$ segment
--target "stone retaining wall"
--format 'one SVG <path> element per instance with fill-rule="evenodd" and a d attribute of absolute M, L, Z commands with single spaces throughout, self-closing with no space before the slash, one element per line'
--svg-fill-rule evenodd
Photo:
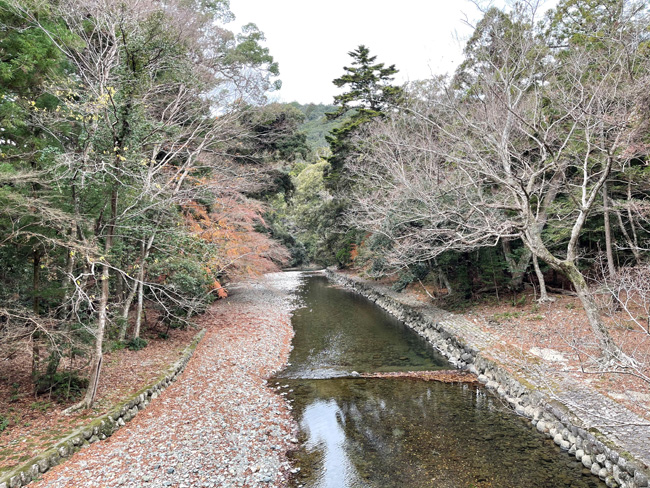
<path fill-rule="evenodd" d="M 328 278 L 337 283 L 353 290 L 371 300 L 424 337 L 456 367 L 476 374 L 479 381 L 506 401 L 517 414 L 529 418 L 538 431 L 551 438 L 563 450 L 576 457 L 592 473 L 604 481 L 608 487 L 633 488 L 648 488 L 648 474 L 641 463 L 633 459 L 629 454 L 619 451 L 612 442 L 604 438 L 597 438 L 598 432 L 589 432 L 582 427 L 582 422 L 564 405 L 549 398 L 541 392 L 524 384 L 495 362 L 481 356 L 479 349 L 468 345 L 445 325 L 445 319 L 436 322 L 424 316 L 416 310 L 386 295 L 369 285 L 330 270 L 325 270 Z"/>
<path fill-rule="evenodd" d="M 52 467 L 62 463 L 80 449 L 98 441 L 106 439 L 132 419 L 176 379 L 185 367 L 205 333 L 205 328 L 194 337 L 192 342 L 184 351 L 180 359 L 175 362 L 155 383 L 142 389 L 134 394 L 127 400 L 115 407 L 108 413 L 97 418 L 87 425 L 76 429 L 72 433 L 45 452 L 35 457 L 7 474 L 0 476 L 0 488 L 17 488 L 25 485 L 38 478 Z"/>

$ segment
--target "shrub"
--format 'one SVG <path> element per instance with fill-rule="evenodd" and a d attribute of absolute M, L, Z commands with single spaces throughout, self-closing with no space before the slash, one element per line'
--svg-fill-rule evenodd
<path fill-rule="evenodd" d="M 78 398 L 88 386 L 88 379 L 80 377 L 76 372 L 69 372 L 57 372 L 53 374 L 46 373 L 36 377 L 35 384 L 37 394 L 48 394 L 57 401 L 67 401 Z"/>
<path fill-rule="evenodd" d="M 137 337 L 132 339 L 126 343 L 126 347 L 130 350 L 134 351 L 138 351 L 143 349 L 147 346 L 148 342 L 140 337 Z"/>

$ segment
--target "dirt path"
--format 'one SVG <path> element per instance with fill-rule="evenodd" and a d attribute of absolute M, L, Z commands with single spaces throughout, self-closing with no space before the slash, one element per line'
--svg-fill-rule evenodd
<path fill-rule="evenodd" d="M 217 302 L 201 323 L 208 331 L 181 377 L 126 426 L 106 441 L 96 443 L 78 453 L 70 460 L 46 473 L 33 487 L 211 487 L 284 486 L 290 467 L 286 459 L 286 451 L 294 445 L 295 426 L 291 418 L 288 404 L 268 387 L 265 379 L 287 362 L 293 333 L 290 323 L 290 294 L 297 284 L 297 273 L 282 273 L 267 276 L 263 281 L 237 287 L 228 300 Z"/>

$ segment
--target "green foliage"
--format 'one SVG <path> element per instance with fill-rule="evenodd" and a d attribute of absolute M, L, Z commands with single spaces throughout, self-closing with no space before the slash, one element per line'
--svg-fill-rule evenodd
<path fill-rule="evenodd" d="M 126 347 L 126 345 L 123 341 L 117 340 L 111 340 L 109 344 L 108 350 L 112 352 L 122 350 Z"/>
<path fill-rule="evenodd" d="M 501 323 L 502 321 L 506 321 L 515 320 L 521 318 L 524 314 L 524 312 L 503 312 L 501 313 L 493 314 L 491 320 L 497 323 Z"/>
<path fill-rule="evenodd" d="M 79 377 L 76 372 L 66 371 L 59 371 L 52 374 L 50 372 L 35 377 L 35 389 L 38 395 L 48 394 L 48 397 L 52 398 L 57 401 L 66 402 L 79 398 L 88 386 L 88 379 Z"/>
<path fill-rule="evenodd" d="M 135 337 L 137 338 L 133 338 L 126 343 L 126 348 L 127 348 L 132 351 L 138 351 L 143 349 L 147 346 L 148 342 L 140 337 Z"/>
<path fill-rule="evenodd" d="M 153 281 L 165 287 L 165 293 L 159 295 L 154 287 L 148 287 L 149 293 L 154 294 L 156 298 L 154 302 L 164 315 L 166 321 L 176 321 L 176 317 L 185 317 L 190 309 L 196 313 L 203 311 L 214 298 L 206 292 L 213 281 L 205 266 L 190 257 L 171 257 L 150 265 L 149 274 Z"/>
<path fill-rule="evenodd" d="M 257 247 L 231 245 L 260 219 L 262 204 L 243 204 L 275 165 L 274 190 L 292 193 L 291 178 L 277 163 L 307 157 L 306 136 L 298 130 L 304 115 L 287 104 L 253 108 L 264 101 L 267 91 L 279 86 L 277 64 L 264 44 L 264 34 L 252 23 L 236 35 L 216 23 L 232 19 L 228 0 L 182 0 L 140 8 L 139 2 L 128 0 L 117 5 L 90 2 L 71 9 L 67 3 L 0 0 L 0 307 L 1 326 L 34 338 L 33 378 L 40 392 L 69 399 L 84 387 L 71 372 L 60 371 L 61 365 L 92 352 L 95 341 L 110 340 L 99 349 L 116 348 L 125 325 L 121 310 L 137 275 L 144 269 L 145 297 L 157 303 L 167 323 L 182 323 L 192 314 L 203 310 L 214 297 L 210 290 L 222 269 L 243 255 L 264 254 Z M 10 355 L 17 346 L 4 338 L 19 335 L 3 334 L 0 353 Z M 194 203 L 206 211 L 191 222 L 185 207 Z M 246 175 L 238 162 L 257 164 Z M 217 201 L 222 207 L 222 216 L 209 213 Z M 98 335 L 98 324 L 113 324 Z"/>
<path fill-rule="evenodd" d="M 324 148 L 330 148 L 326 138 L 328 134 L 345 122 L 352 115 L 354 111 L 350 111 L 349 115 L 333 120 L 328 119 L 326 114 L 336 111 L 336 105 L 316 104 L 311 103 L 302 105 L 297 102 L 292 102 L 290 105 L 298 109 L 304 114 L 305 118 L 304 122 L 299 126 L 299 130 L 306 135 L 306 142 L 312 151 L 317 151 Z"/>
<path fill-rule="evenodd" d="M 30 404 L 30 408 L 33 410 L 36 410 L 42 413 L 46 412 L 52 405 L 50 402 L 42 401 L 35 401 Z"/>
<path fill-rule="evenodd" d="M 418 263 L 409 267 L 400 272 L 398 281 L 392 285 L 392 289 L 398 292 L 402 291 L 410 284 L 416 281 L 424 279 L 430 271 L 430 269 L 428 265 L 424 263 Z"/>
<path fill-rule="evenodd" d="M 153 263 L 150 267 L 149 272 L 154 277 L 156 282 L 167 285 L 172 291 L 180 295 L 191 296 L 197 296 L 205 293 L 207 287 L 210 283 L 210 278 L 206 270 L 201 264 L 190 258 L 180 257 L 171 257 L 158 263 Z"/>
<path fill-rule="evenodd" d="M 242 118 L 242 123 L 250 128 L 251 136 L 246 145 L 239 145 L 233 149 L 238 160 L 246 163 L 255 162 L 259 163 L 265 159 L 293 161 L 299 158 L 305 159 L 310 151 L 306 143 L 306 134 L 298 129 L 305 119 L 302 112 L 290 104 L 273 103 L 262 107 L 248 107 Z"/>
<path fill-rule="evenodd" d="M 9 423 L 9 419 L 5 416 L 4 415 L 0 415 L 0 433 L 4 431 L 8 427 Z"/>
<path fill-rule="evenodd" d="M 12 403 L 17 401 L 20 397 L 20 390 L 19 392 L 20 385 L 17 383 L 12 383 L 10 393 L 9 401 Z"/>
<path fill-rule="evenodd" d="M 354 135 L 362 125 L 377 117 L 382 117 L 389 108 L 399 104 L 404 96 L 402 88 L 392 85 L 393 77 L 398 71 L 393 64 L 385 68 L 384 63 L 376 63 L 376 56 L 371 56 L 368 48 L 361 44 L 357 49 L 348 53 L 352 58 L 352 66 L 343 67 L 346 73 L 332 81 L 339 88 L 347 87 L 347 91 L 334 97 L 334 102 L 337 107 L 336 111 L 325 114 L 330 121 L 348 115 L 347 119 L 339 126 L 334 128 L 326 138 L 332 154 L 328 159 L 331 166 L 329 172 L 330 184 L 335 186 L 340 182 L 346 159 L 354 150 L 354 145 L 351 140 Z"/>

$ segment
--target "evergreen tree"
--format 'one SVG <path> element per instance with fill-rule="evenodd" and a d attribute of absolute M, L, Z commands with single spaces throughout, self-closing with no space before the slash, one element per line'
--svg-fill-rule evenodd
<path fill-rule="evenodd" d="M 402 88 L 391 84 L 393 77 L 398 71 L 393 64 L 385 68 L 384 63 L 376 63 L 376 56 L 371 56 L 368 48 L 361 44 L 357 49 L 348 53 L 353 59 L 352 66 L 343 67 L 346 73 L 332 81 L 339 88 L 345 87 L 349 88 L 346 92 L 334 97 L 334 102 L 338 106 L 337 110 L 326 114 L 329 120 L 338 119 L 353 111 L 352 115 L 344 121 L 342 125 L 333 129 L 327 138 L 332 154 L 328 160 L 331 166 L 329 172 L 330 184 L 334 186 L 341 181 L 341 175 L 346 159 L 354 149 L 354 145 L 351 139 L 359 127 L 377 117 L 383 116 L 389 107 L 398 104 L 403 96 Z"/>

